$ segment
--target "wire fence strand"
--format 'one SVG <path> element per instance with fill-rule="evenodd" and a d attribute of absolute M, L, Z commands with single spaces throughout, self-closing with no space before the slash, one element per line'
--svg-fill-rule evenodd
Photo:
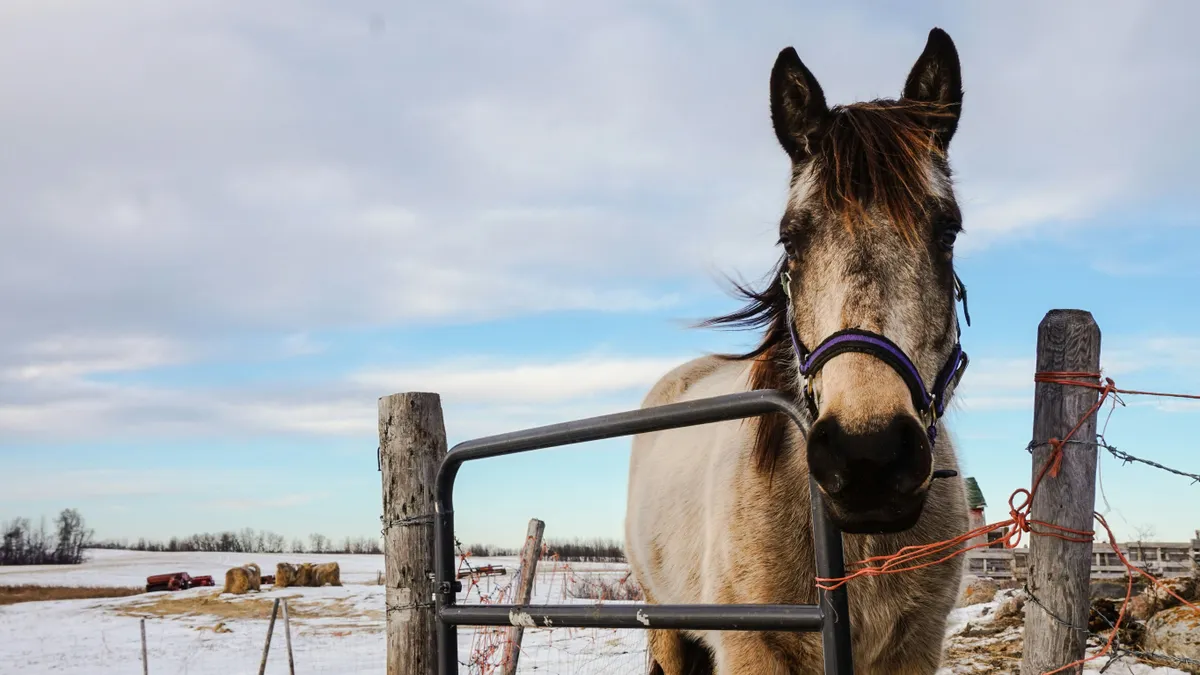
<path fill-rule="evenodd" d="M 1095 540 L 1095 531 L 1077 530 L 1030 518 L 1032 505 L 1044 477 L 1059 475 L 1066 446 L 1102 447 L 1124 463 L 1139 462 L 1199 482 L 1200 475 L 1182 471 L 1119 450 L 1105 441 L 1101 433 L 1091 441 L 1074 438 L 1088 419 L 1097 414 L 1108 400 L 1124 405 L 1119 395 L 1156 396 L 1195 400 L 1200 400 L 1200 395 L 1169 393 L 1118 388 L 1112 378 L 1105 378 L 1100 373 L 1080 372 L 1036 372 L 1034 382 L 1086 388 L 1098 391 L 1096 400 L 1063 438 L 1034 439 L 1025 447 L 1030 454 L 1036 448 L 1049 446 L 1052 450 L 1028 489 L 1017 489 L 1009 498 L 1009 519 L 974 529 L 956 538 L 925 545 L 904 547 L 892 555 L 870 557 L 850 564 L 856 570 L 840 578 L 818 578 L 815 583 L 819 589 L 833 590 L 858 578 L 902 573 L 937 565 L 973 550 L 996 545 L 986 535 L 999 531 L 1001 545 L 1009 549 L 1017 548 L 1024 534 L 1054 537 L 1076 543 L 1089 543 Z M 1043 675 L 1052 675 L 1076 668 L 1088 662 L 1116 653 L 1118 636 L 1132 595 L 1135 575 L 1143 577 L 1153 585 L 1200 615 L 1200 607 L 1185 599 L 1148 572 L 1130 562 L 1121 551 L 1114 533 L 1102 514 L 1093 511 L 1093 517 L 1106 534 L 1114 553 L 1127 570 L 1127 589 L 1116 620 L 1098 652 Z M 1072 630 L 1083 631 L 1051 613 L 1052 618 Z M 1046 611 L 1050 612 L 1030 593 L 1030 600 Z M 977 537 L 982 541 L 966 545 Z M 1124 649 L 1123 653 L 1132 654 L 1134 650 Z"/>

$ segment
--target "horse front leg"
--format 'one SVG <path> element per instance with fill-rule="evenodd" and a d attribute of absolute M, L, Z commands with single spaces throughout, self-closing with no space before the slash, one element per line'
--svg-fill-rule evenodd
<path fill-rule="evenodd" d="M 650 662 L 649 675 L 687 675 L 687 669 L 686 656 L 682 636 L 678 630 L 665 630 L 649 629 L 647 638 L 651 664 Z"/>
<path fill-rule="evenodd" d="M 800 637 L 794 634 L 759 633 L 755 632 L 727 632 L 722 635 L 720 648 L 716 650 L 716 675 L 821 675 L 823 666 L 820 653 L 807 649 Z"/>

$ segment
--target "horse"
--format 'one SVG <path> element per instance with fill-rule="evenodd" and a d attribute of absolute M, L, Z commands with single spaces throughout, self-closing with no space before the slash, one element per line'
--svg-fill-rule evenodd
<path fill-rule="evenodd" d="M 845 558 L 851 562 L 957 537 L 968 531 L 965 485 L 955 476 L 959 464 L 942 415 L 965 371 L 957 304 L 966 295 L 953 264 L 953 248 L 963 223 L 953 190 L 948 148 L 958 126 L 963 96 L 959 55 L 948 33 L 933 28 L 898 97 L 828 107 L 821 86 L 792 46 L 780 51 L 770 74 L 770 114 L 776 138 L 791 161 L 791 178 L 779 230 L 780 257 L 764 288 L 733 282 L 745 305 L 737 311 L 701 322 L 700 326 L 762 330 L 757 346 L 745 354 L 709 354 L 679 365 L 653 384 L 642 403 L 643 408 L 755 389 L 781 389 L 806 411 L 802 430 L 778 414 L 636 435 L 632 438 L 625 525 L 627 559 L 649 603 L 751 603 L 818 604 L 808 476 L 815 478 L 827 514 L 843 533 Z M 931 675 L 939 668 L 947 616 L 956 602 L 963 571 L 959 557 L 942 564 L 899 574 L 856 578 L 847 586 L 856 674 Z M 649 672 L 665 675 L 714 672 L 720 675 L 820 674 L 823 650 L 818 633 L 648 630 Z"/>

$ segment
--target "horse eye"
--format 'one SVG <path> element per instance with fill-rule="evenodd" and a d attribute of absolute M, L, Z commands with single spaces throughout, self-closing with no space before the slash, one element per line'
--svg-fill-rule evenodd
<path fill-rule="evenodd" d="M 781 237 L 780 242 L 783 246 L 786 255 L 788 259 L 795 259 L 795 254 L 794 245 L 789 237 L 785 236 Z"/>
<path fill-rule="evenodd" d="M 944 251 L 950 251 L 954 246 L 958 232 L 956 229 L 948 228 L 942 231 L 940 236 L 939 243 L 940 248 Z"/>

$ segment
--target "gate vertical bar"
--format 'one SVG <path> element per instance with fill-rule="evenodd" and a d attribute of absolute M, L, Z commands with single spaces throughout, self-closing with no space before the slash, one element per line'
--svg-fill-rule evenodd
<path fill-rule="evenodd" d="M 439 475 L 436 491 L 434 542 L 435 570 L 435 612 L 444 607 L 453 607 L 456 603 L 456 594 L 459 584 L 456 579 L 454 559 L 454 526 L 452 488 L 454 478 L 458 470 L 457 464 L 451 464 L 445 469 L 448 476 Z M 439 619 L 436 623 L 436 675 L 458 675 L 458 663 L 457 626 Z M 447 482 L 443 490 L 442 480 Z"/>
<path fill-rule="evenodd" d="M 832 591 L 818 590 L 818 604 L 822 607 L 824 614 L 822 637 L 824 671 L 825 675 L 853 675 L 852 652 L 847 584 Z M 823 505 L 823 499 L 815 479 L 810 475 L 810 496 L 817 575 L 823 578 L 839 578 L 845 575 L 843 542 L 842 533 L 830 519 Z"/>

